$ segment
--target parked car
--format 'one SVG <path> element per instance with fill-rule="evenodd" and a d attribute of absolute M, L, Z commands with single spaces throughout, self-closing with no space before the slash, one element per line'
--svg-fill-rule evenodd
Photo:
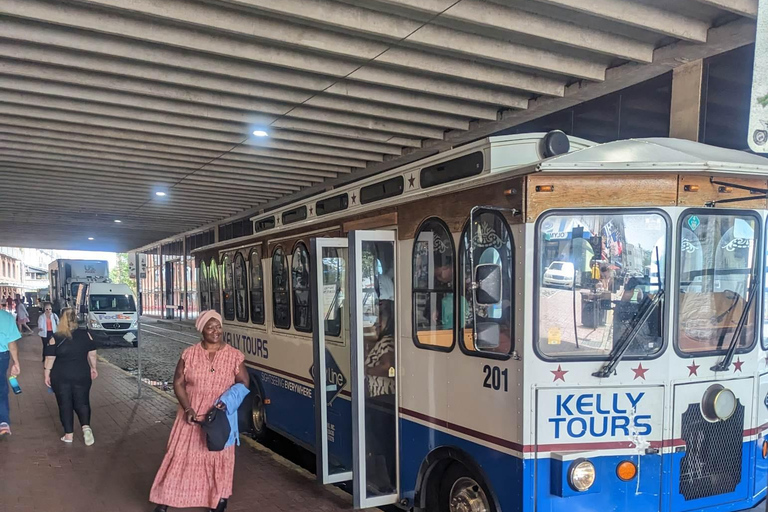
<path fill-rule="evenodd" d="M 543 277 L 543 284 L 546 286 L 561 286 L 571 288 L 574 286 L 574 280 L 575 272 L 573 263 L 561 261 L 553 261 L 547 268 Z"/>

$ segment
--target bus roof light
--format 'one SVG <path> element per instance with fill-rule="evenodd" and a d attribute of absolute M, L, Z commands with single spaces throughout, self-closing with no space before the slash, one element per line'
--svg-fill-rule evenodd
<path fill-rule="evenodd" d="M 687 192 L 698 192 L 699 190 L 699 186 L 697 185 L 685 185 L 684 187 L 684 191 Z"/>
<path fill-rule="evenodd" d="M 554 186 L 552 185 L 538 185 L 534 188 L 536 192 L 553 192 L 554 190 Z"/>

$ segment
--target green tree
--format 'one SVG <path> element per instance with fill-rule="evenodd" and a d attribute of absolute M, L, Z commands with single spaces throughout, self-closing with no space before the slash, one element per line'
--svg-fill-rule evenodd
<path fill-rule="evenodd" d="M 118 253 L 116 256 L 116 264 L 110 271 L 110 280 L 114 283 L 119 283 L 128 285 L 132 289 L 135 294 L 136 292 L 136 281 L 130 278 L 129 269 L 129 255 L 125 253 Z"/>

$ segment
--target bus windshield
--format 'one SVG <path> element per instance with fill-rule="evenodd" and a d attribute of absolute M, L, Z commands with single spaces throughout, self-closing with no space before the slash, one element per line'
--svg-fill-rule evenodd
<path fill-rule="evenodd" d="M 662 295 L 659 301 L 653 301 L 662 288 L 666 268 L 667 222 L 662 215 L 655 213 L 578 213 L 546 215 L 538 224 L 538 264 L 536 298 L 538 307 L 536 337 L 539 352 L 546 357 L 605 359 L 626 332 L 635 328 L 625 355 L 629 357 L 648 356 L 657 353 L 663 346 L 662 316 L 665 310 Z M 647 308 L 654 308 L 649 316 Z M 639 324 L 645 313 L 646 318 Z"/>
<path fill-rule="evenodd" d="M 105 312 L 136 312 L 136 307 L 133 296 L 129 295 L 90 295 L 90 308 L 92 311 Z"/>
<path fill-rule="evenodd" d="M 679 349 L 683 352 L 692 354 L 726 352 L 748 300 L 752 285 L 757 276 L 755 271 L 757 248 L 757 219 L 749 215 L 724 212 L 692 213 L 683 216 L 679 237 L 680 255 L 677 340 Z M 752 346 L 756 332 L 756 309 L 751 307 L 736 345 L 737 349 Z"/>

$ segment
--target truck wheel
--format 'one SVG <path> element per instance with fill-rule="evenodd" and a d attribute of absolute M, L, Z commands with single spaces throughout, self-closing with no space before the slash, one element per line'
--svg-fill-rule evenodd
<path fill-rule="evenodd" d="M 442 477 L 439 490 L 438 507 L 438 512 L 495 512 L 495 508 L 490 501 L 484 485 L 462 464 L 454 461 L 446 470 Z"/>

